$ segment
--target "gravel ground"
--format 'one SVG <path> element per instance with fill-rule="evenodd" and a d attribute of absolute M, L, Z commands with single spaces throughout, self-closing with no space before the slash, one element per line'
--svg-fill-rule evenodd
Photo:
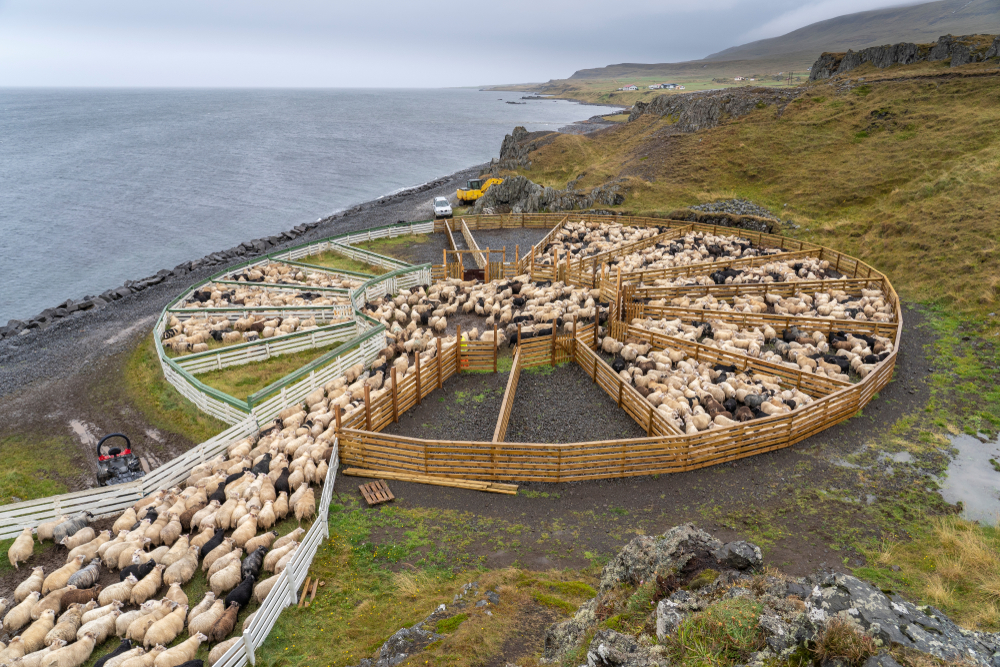
<path fill-rule="evenodd" d="M 427 239 L 424 243 L 414 243 L 408 246 L 402 247 L 397 246 L 390 251 L 384 251 L 385 254 L 413 264 L 421 264 L 425 263 L 440 264 L 443 259 L 442 250 L 450 250 L 446 233 L 434 233 L 426 235 Z"/>
<path fill-rule="evenodd" d="M 493 436 L 509 373 L 467 373 L 458 375 L 445 382 L 443 387 L 429 394 L 420 405 L 416 406 L 400 417 L 398 422 L 387 427 L 384 432 L 388 434 L 428 439 L 468 441 L 491 441 Z"/>
<path fill-rule="evenodd" d="M 520 229 L 496 230 L 473 230 L 473 235 L 481 248 L 489 248 L 499 250 L 506 246 L 508 261 L 514 260 L 515 252 L 515 246 L 519 246 L 519 252 L 522 257 L 551 230 L 549 229 L 522 228 Z"/>
<path fill-rule="evenodd" d="M 567 443 L 618 439 L 646 436 L 646 432 L 602 390 L 574 363 L 568 363 L 552 369 L 544 367 L 523 371 L 520 377 L 506 437 L 507 442 Z"/>

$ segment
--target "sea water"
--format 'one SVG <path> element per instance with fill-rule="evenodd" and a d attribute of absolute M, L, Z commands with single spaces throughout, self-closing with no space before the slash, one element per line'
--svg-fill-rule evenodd
<path fill-rule="evenodd" d="M 95 293 L 254 238 L 270 235 L 403 188 L 418 185 L 497 156 L 503 136 L 519 124 L 532 130 L 552 129 L 614 109 L 550 100 L 513 104 L 522 94 L 459 89 L 426 90 L 40 90 L 0 89 L 0 326 L 11 318 L 26 318 L 67 299 Z"/>

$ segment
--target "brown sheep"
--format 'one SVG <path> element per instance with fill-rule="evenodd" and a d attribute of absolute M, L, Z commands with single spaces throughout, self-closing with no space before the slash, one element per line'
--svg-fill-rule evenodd
<path fill-rule="evenodd" d="M 97 536 L 95 531 L 91 526 L 86 526 L 75 533 L 73 535 L 65 537 L 61 542 L 61 544 L 70 550 L 74 549 L 93 540 Z"/>
<path fill-rule="evenodd" d="M 47 595 L 52 591 L 65 587 L 70 577 L 80 569 L 84 561 L 84 555 L 79 555 L 65 565 L 59 568 L 47 576 L 44 581 L 42 587 L 42 595 Z"/>
<path fill-rule="evenodd" d="M 174 610 L 151 626 L 144 635 L 143 644 L 146 649 L 154 645 L 169 645 L 184 629 L 185 621 L 189 607 L 182 605 L 178 605 Z"/>
<path fill-rule="evenodd" d="M 41 567 L 35 567 L 31 575 L 17 586 L 14 592 L 14 601 L 19 605 L 31 592 L 41 592 L 44 579 L 44 569 Z"/>
<path fill-rule="evenodd" d="M 130 600 L 132 589 L 138 581 L 134 574 L 129 574 L 125 580 L 111 585 L 105 588 L 100 594 L 97 601 L 103 606 L 107 605 L 117 600 L 125 602 Z"/>
<path fill-rule="evenodd" d="M 33 591 L 19 604 L 10 610 L 3 619 L 2 628 L 4 632 L 13 636 L 19 629 L 25 626 L 28 622 L 32 620 L 32 612 L 38 606 L 41 596 L 38 591 Z"/>
<path fill-rule="evenodd" d="M 115 633 L 117 619 L 121 614 L 121 610 L 114 610 L 113 612 L 102 616 L 83 625 L 77 632 L 77 641 L 81 640 L 86 634 L 94 634 L 97 644 L 101 644 Z"/>
<path fill-rule="evenodd" d="M 71 644 L 55 651 L 46 656 L 42 663 L 42 667 L 79 667 L 85 663 L 90 657 L 96 644 L 96 639 L 93 633 L 87 633 L 82 638 Z"/>
<path fill-rule="evenodd" d="M 19 569 L 19 562 L 27 561 L 32 554 L 34 545 L 32 537 L 32 529 L 29 527 L 25 527 L 22 532 L 15 540 L 8 551 L 8 557 L 11 564 L 15 569 Z"/>
<path fill-rule="evenodd" d="M 153 597 L 162 585 L 162 575 L 165 568 L 163 565 L 156 565 L 148 574 L 133 587 L 130 593 L 130 600 L 131 604 L 140 605 Z"/>
<path fill-rule="evenodd" d="M 70 587 L 62 597 L 61 602 L 63 608 L 67 608 L 73 604 L 85 604 L 91 601 L 97 600 L 103 587 L 98 586 L 88 589 L 77 589 Z"/>
<path fill-rule="evenodd" d="M 51 609 L 47 609 L 25 630 L 21 634 L 22 643 L 26 654 L 34 652 L 39 650 L 45 646 L 44 639 L 48 633 L 55 625 L 56 612 Z"/>
<path fill-rule="evenodd" d="M 197 633 L 178 645 L 164 651 L 157 656 L 152 667 L 177 667 L 185 662 L 193 659 L 196 655 L 201 643 L 207 639 L 206 635 Z"/>
<path fill-rule="evenodd" d="M 212 590 L 218 597 L 234 588 L 241 580 L 241 569 L 239 561 L 234 561 L 224 569 L 218 572 L 209 579 L 209 584 Z"/>
<path fill-rule="evenodd" d="M 187 552 L 182 558 L 171 565 L 164 571 L 163 582 L 168 585 L 178 583 L 182 585 L 188 582 L 193 576 L 198 566 L 198 556 L 200 547 L 192 545 Z"/>
<path fill-rule="evenodd" d="M 225 611 L 220 617 L 212 626 L 206 635 L 209 642 L 217 643 L 228 637 L 232 632 L 235 626 L 240 608 L 239 603 L 234 601 L 229 604 Z"/>

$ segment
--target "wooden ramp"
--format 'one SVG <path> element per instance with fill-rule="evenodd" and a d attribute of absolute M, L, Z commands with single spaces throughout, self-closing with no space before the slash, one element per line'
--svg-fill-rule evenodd
<path fill-rule="evenodd" d="M 359 468 L 347 468 L 341 473 L 352 476 L 385 479 L 403 481 L 490 492 L 512 495 L 516 495 L 518 486 L 513 484 L 506 484 L 494 482 L 453 478 L 388 471 L 357 469 Z M 359 487 L 363 489 L 370 484 Z M 389 495 L 392 500 L 391 491 Z"/>

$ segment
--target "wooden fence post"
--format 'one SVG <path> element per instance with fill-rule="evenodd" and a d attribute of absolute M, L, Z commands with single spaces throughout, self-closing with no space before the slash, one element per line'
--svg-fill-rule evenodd
<path fill-rule="evenodd" d="M 421 365 L 420 361 L 421 355 L 419 350 L 416 355 L 415 363 L 416 369 L 415 383 L 416 389 L 416 399 L 418 406 L 421 402 Z"/>
<path fill-rule="evenodd" d="M 555 366 L 556 344 L 556 323 L 554 320 L 552 323 L 551 346 L 551 366 L 554 367 Z"/>
<path fill-rule="evenodd" d="M 578 323 L 578 315 L 574 314 L 573 324 L 572 345 L 572 358 L 575 362 L 577 358 L 576 355 L 577 351 L 576 347 L 577 343 Z"/>
<path fill-rule="evenodd" d="M 371 412 L 370 391 L 370 387 L 365 383 L 365 403 L 366 425 L 366 430 L 371 431 L 372 428 L 371 423 Z"/>
<path fill-rule="evenodd" d="M 517 345 L 520 346 L 521 344 L 521 325 L 520 321 L 517 325 Z"/>
<path fill-rule="evenodd" d="M 497 371 L 498 342 L 498 328 L 496 323 L 494 323 L 494 335 L 493 340 L 494 344 L 493 349 L 493 372 L 496 373 Z"/>
<path fill-rule="evenodd" d="M 440 337 L 437 337 L 436 341 L 437 349 L 437 353 L 436 357 L 437 361 L 437 388 L 441 388 L 443 386 L 442 373 L 442 341 Z"/>
<path fill-rule="evenodd" d="M 456 374 L 461 373 L 461 346 L 462 348 L 461 339 L 461 326 L 460 324 L 456 326 Z"/>
<path fill-rule="evenodd" d="M 335 412 L 336 430 L 338 437 L 342 427 L 341 418 L 341 408 L 339 405 L 335 407 Z"/>
<path fill-rule="evenodd" d="M 652 404 L 648 403 L 649 409 L 647 431 L 647 436 L 652 436 L 653 418 L 653 414 L 654 410 Z"/>
<path fill-rule="evenodd" d="M 393 417 L 393 423 L 398 422 L 397 395 L 397 378 L 396 367 L 392 365 L 391 376 L 391 384 L 392 382 L 391 390 Z"/>

